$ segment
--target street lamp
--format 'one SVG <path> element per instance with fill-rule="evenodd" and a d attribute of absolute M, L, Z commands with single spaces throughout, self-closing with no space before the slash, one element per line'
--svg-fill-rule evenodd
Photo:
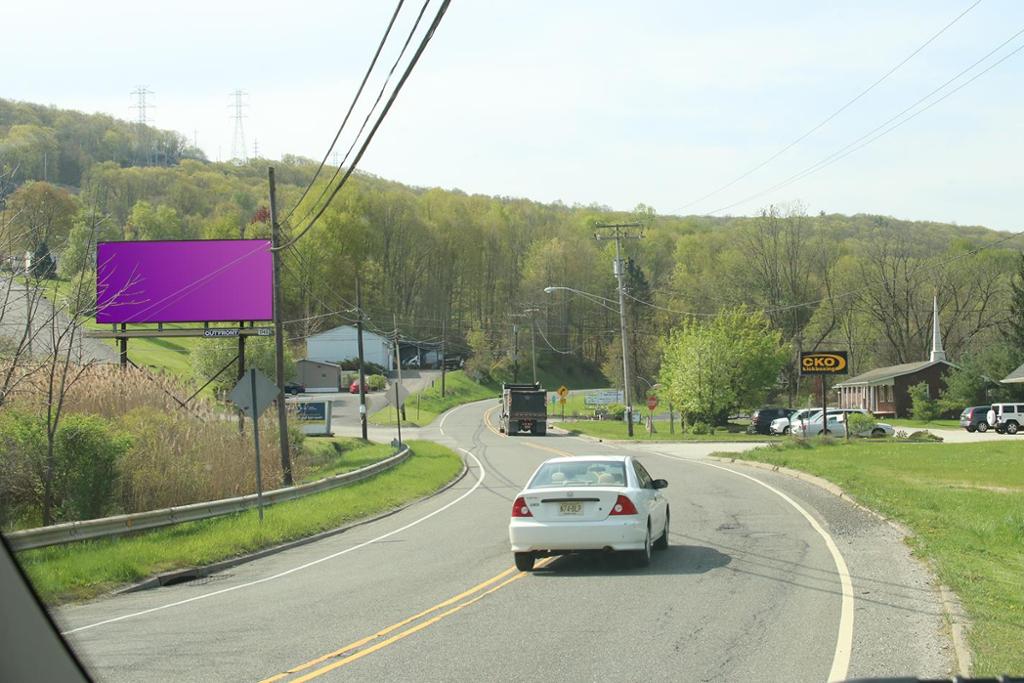
<path fill-rule="evenodd" d="M 621 274 L 621 270 L 617 269 L 616 275 L 619 279 L 619 298 L 617 311 L 620 316 L 620 333 L 622 345 L 623 379 L 623 395 L 625 406 L 625 414 L 627 425 L 627 433 L 629 437 L 634 436 L 632 403 L 631 399 L 628 337 L 626 330 L 625 299 L 624 301 Z M 610 310 L 615 311 L 609 304 L 615 304 L 613 300 L 588 292 L 570 287 L 560 286 L 549 286 L 544 288 L 544 292 L 549 294 L 558 290 L 564 290 L 581 295 Z"/>

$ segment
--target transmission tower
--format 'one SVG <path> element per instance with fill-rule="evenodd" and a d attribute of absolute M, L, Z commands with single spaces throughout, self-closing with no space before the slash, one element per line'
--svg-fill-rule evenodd
<path fill-rule="evenodd" d="M 243 108 L 249 106 L 243 102 L 243 98 L 248 94 L 239 89 L 229 94 L 234 99 L 228 106 L 234 110 L 233 116 L 234 122 L 234 134 L 232 146 L 232 160 L 240 163 L 244 163 L 248 161 L 248 153 L 245 140 L 243 121 L 244 116 L 243 112 Z"/>
<path fill-rule="evenodd" d="M 149 163 L 153 155 L 148 142 L 147 126 L 150 121 L 148 117 L 148 109 L 155 106 L 147 102 L 147 95 L 156 94 L 147 89 L 145 85 L 138 85 L 130 94 L 136 98 L 136 104 L 130 108 L 137 110 L 137 138 L 136 163 Z"/>
<path fill-rule="evenodd" d="M 256 159 L 260 158 L 259 149 L 258 138 L 254 138 L 253 149 L 253 158 Z"/>

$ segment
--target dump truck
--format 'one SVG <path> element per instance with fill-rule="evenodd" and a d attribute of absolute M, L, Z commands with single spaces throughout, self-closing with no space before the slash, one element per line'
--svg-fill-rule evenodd
<path fill-rule="evenodd" d="M 547 409 L 546 392 L 539 382 L 527 384 L 521 384 L 503 383 L 502 387 L 500 423 L 499 428 L 501 432 L 510 435 L 526 432 L 536 435 L 545 435 L 547 424 Z"/>

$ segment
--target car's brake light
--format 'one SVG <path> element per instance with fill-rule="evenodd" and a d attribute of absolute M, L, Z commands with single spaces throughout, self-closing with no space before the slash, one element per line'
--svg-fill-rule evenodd
<path fill-rule="evenodd" d="M 518 497 L 515 501 L 512 508 L 512 517 L 532 517 L 532 514 L 523 497 Z"/>
<path fill-rule="evenodd" d="M 609 514 L 612 515 L 633 515 L 637 514 L 637 509 L 631 500 L 627 497 L 620 494 L 618 497 Z"/>

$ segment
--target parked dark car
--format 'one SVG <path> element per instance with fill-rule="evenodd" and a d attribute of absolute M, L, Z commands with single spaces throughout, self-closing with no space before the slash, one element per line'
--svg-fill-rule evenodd
<path fill-rule="evenodd" d="M 754 411 L 751 416 L 751 423 L 746 432 L 752 434 L 770 434 L 770 428 L 772 421 L 778 418 L 790 416 L 791 409 L 775 407 L 763 407 Z"/>
<path fill-rule="evenodd" d="M 301 384 L 293 382 L 289 382 L 284 385 L 284 393 L 291 395 L 297 395 L 305 392 L 305 386 Z"/>
<path fill-rule="evenodd" d="M 964 428 L 969 432 L 986 432 L 989 426 L 986 420 L 987 413 L 991 406 L 989 405 L 975 406 L 965 408 L 960 416 L 960 426 Z"/>

